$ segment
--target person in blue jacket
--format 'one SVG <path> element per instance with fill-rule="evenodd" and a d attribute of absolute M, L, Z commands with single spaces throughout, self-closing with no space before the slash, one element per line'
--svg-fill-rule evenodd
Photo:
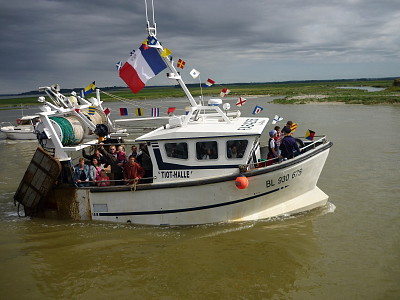
<path fill-rule="evenodd" d="M 92 180 L 90 177 L 90 168 L 89 166 L 85 164 L 85 160 L 83 157 L 79 159 L 79 163 L 75 168 L 74 170 L 76 183 L 78 187 L 88 187 L 91 180 Z"/>
<path fill-rule="evenodd" d="M 285 126 L 282 130 L 284 134 L 284 138 L 282 140 L 280 147 L 281 152 L 281 156 L 287 159 L 291 159 L 300 154 L 300 149 L 295 139 L 296 138 L 293 138 L 291 129 L 289 127 Z"/>

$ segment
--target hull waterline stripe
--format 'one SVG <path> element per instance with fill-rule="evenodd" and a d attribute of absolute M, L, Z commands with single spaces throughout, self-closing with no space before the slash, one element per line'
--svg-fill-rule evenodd
<path fill-rule="evenodd" d="M 260 197 L 279 191 L 279 190 L 288 187 L 287 186 L 279 188 L 261 194 L 252 196 L 245 198 L 227 202 L 197 207 L 186 208 L 182 209 L 162 210 L 153 211 L 131 212 L 108 213 L 107 212 L 101 213 L 102 212 L 96 213 L 96 216 L 120 216 L 139 215 L 143 215 L 164 214 L 179 213 L 186 212 L 202 210 L 231 205 L 251 200 Z"/>

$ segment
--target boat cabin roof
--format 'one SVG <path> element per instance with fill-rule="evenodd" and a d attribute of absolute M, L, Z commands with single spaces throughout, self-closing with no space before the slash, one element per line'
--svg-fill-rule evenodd
<path fill-rule="evenodd" d="M 222 122 L 218 119 L 202 121 L 201 120 L 190 122 L 186 125 L 179 124 L 169 124 L 141 136 L 136 139 L 136 141 L 150 141 L 161 140 L 184 139 L 193 139 L 213 137 L 245 136 L 260 135 L 263 131 L 269 120 L 269 118 L 258 118 L 256 117 L 250 118 L 241 117 L 233 119 L 230 123 Z"/>
<path fill-rule="evenodd" d="M 19 119 L 22 120 L 31 120 L 37 118 L 39 118 L 39 115 L 33 115 L 29 116 L 23 116 Z"/>

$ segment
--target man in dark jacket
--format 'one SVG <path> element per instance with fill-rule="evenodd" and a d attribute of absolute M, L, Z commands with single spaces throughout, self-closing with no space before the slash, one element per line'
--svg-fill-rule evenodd
<path fill-rule="evenodd" d="M 105 165 L 102 167 L 106 168 L 108 165 L 106 160 L 103 156 L 98 149 L 95 149 L 93 154 L 91 155 L 86 154 L 86 153 L 85 149 L 82 149 L 82 155 L 85 159 L 89 160 L 90 163 L 94 157 L 95 158 L 98 160 L 98 161 L 100 165 Z"/>
<path fill-rule="evenodd" d="M 110 152 L 107 152 L 104 148 L 102 144 L 99 150 L 100 152 L 106 160 L 106 161 L 111 167 L 111 180 L 116 180 L 114 184 L 117 185 L 122 185 L 123 183 L 123 174 L 122 167 L 118 159 L 117 155 L 116 146 L 112 145 L 108 148 Z"/>
<path fill-rule="evenodd" d="M 281 130 L 284 134 L 284 138 L 282 140 L 280 147 L 281 152 L 281 156 L 285 158 L 290 159 L 300 154 L 300 149 L 296 141 L 292 136 L 292 132 L 290 128 L 286 126 Z"/>

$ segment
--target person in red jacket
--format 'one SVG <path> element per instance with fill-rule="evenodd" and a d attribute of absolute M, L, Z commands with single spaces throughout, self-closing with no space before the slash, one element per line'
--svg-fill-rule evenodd
<path fill-rule="evenodd" d="M 123 172 L 124 179 L 126 184 L 132 184 L 135 182 L 137 183 L 144 176 L 145 172 L 145 170 L 135 161 L 135 157 L 131 155 L 129 158 L 129 163 L 125 164 Z"/>

